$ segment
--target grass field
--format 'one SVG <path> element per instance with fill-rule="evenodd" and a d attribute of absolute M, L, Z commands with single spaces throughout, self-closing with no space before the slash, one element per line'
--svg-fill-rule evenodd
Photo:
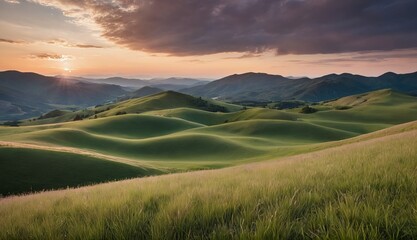
<path fill-rule="evenodd" d="M 149 97 L 128 100 L 111 106 L 100 106 L 97 108 L 110 109 L 98 114 L 99 118 L 19 127 L 0 127 L 0 162 L 6 167 L 0 168 L 0 179 L 5 187 L 0 189 L 0 194 L 6 195 L 24 192 L 75 186 L 140 176 L 204 169 L 213 169 L 310 152 L 341 144 L 344 140 L 417 119 L 417 98 L 385 90 L 361 95 L 347 97 L 316 107 L 322 110 L 312 114 L 302 114 L 296 109 L 287 111 L 259 108 L 241 110 L 241 107 L 213 101 L 210 103 L 225 106 L 229 112 L 212 112 L 199 109 L 201 102 L 190 96 L 169 92 L 157 94 Z M 77 167 L 82 162 L 93 164 L 97 172 L 94 176 L 84 177 Z M 67 171 L 55 185 L 46 180 L 48 175 L 40 176 L 46 169 L 53 173 Z M 112 164 L 126 170 L 115 171 L 113 175 L 106 170 Z M 19 175 L 9 176 L 13 169 L 24 163 L 25 167 L 20 169 Z M 115 114 L 122 110 L 132 113 L 120 115 Z M 338 110 L 338 106 L 350 107 Z M 63 120 L 60 116 L 53 121 Z"/>
<path fill-rule="evenodd" d="M 413 239 L 417 237 L 417 146 L 417 122 L 411 122 L 368 134 L 340 141 L 318 144 L 323 150 L 299 155 L 222 169 L 200 171 L 143 178 L 74 189 L 5 198 L 0 200 L 0 239 L 218 239 Z"/>
<path fill-rule="evenodd" d="M 14 148 L 0 147 L 0 162 L 1 176 L 0 193 L 15 194 L 29 191 L 41 191 L 45 189 L 52 189 L 65 188 L 68 186 L 79 186 L 102 182 L 106 182 L 110 180 L 116 180 L 160 174 L 161 171 L 154 169 L 129 165 L 78 154 L 70 153 L 49 151 L 36 149 Z"/>

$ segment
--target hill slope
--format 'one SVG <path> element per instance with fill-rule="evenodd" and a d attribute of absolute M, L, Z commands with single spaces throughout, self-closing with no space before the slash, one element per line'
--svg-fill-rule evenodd
<path fill-rule="evenodd" d="M 0 229 L 0 239 L 42 238 L 76 238 L 179 239 L 224 238 L 277 239 L 327 238 L 332 239 L 356 238 L 373 239 L 399 238 L 412 239 L 417 236 L 417 224 L 413 208 L 417 195 L 416 170 L 417 142 L 417 122 L 401 127 L 395 127 L 394 131 L 384 130 L 368 139 L 364 137 L 355 141 L 359 142 L 317 152 L 271 161 L 212 171 L 204 171 L 132 180 L 77 189 L 51 192 L 0 200 Z"/>
<path fill-rule="evenodd" d="M 101 106 L 105 111 L 96 114 L 99 118 L 43 125 L 12 127 L 0 127 L 0 139 L 6 146 L 15 144 L 19 148 L 43 150 L 47 159 L 49 151 L 72 153 L 96 158 L 148 169 L 154 169 L 163 172 L 172 172 L 223 167 L 304 153 L 339 145 L 347 139 L 417 119 L 417 98 L 386 90 L 382 90 L 361 95 L 348 97 L 321 105 L 314 105 L 319 111 L 312 114 L 302 114 L 296 109 L 285 111 L 271 109 L 255 108 L 226 113 L 203 111 L 199 99 L 187 95 L 171 92 L 166 92 L 138 99 L 133 99 L 112 105 L 112 108 Z M 25 178 L 37 178 L 31 172 L 27 172 Z M 128 111 L 133 113 L 118 115 L 119 111 Z M 39 122 L 53 120 L 53 117 L 35 121 Z M 7 155 L 8 161 L 13 161 L 12 155 Z M 31 169 L 38 169 L 37 165 L 33 164 Z M 52 116 L 63 112 L 53 112 Z M 55 118 L 63 118 L 67 113 L 63 115 Z M 219 103 L 213 100 L 213 104 Z M 225 104 L 231 107 L 237 106 Z"/>
<path fill-rule="evenodd" d="M 104 117 L 127 114 L 130 113 L 143 113 L 151 111 L 172 109 L 177 108 L 183 108 L 198 109 L 213 112 L 231 112 L 240 110 L 242 107 L 237 105 L 225 103 L 213 100 L 208 100 L 197 98 L 177 92 L 170 91 L 166 91 L 143 97 L 134 98 L 114 103 L 102 105 L 99 105 L 95 107 L 81 110 L 53 118 L 43 119 L 37 119 L 24 122 L 22 125 L 34 125 L 54 123 L 65 122 L 74 120 L 77 115 L 81 118 L 87 118 Z M 148 91 L 155 91 L 146 87 L 145 91 L 149 93 Z"/>
<path fill-rule="evenodd" d="M 48 189 L 55 189 L 71 187 L 76 187 L 93 184 L 136 177 L 141 177 L 159 174 L 163 172 L 154 168 L 139 167 L 95 157 L 75 153 L 43 150 L 39 149 L 16 147 L 8 146 L 10 147 L 0 147 L 0 161 L 1 175 L 0 196 L 5 195 L 26 193 L 29 191 L 40 191 Z"/>

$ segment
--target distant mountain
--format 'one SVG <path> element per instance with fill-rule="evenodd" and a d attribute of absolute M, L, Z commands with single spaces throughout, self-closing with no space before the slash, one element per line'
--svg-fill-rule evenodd
<path fill-rule="evenodd" d="M 149 81 L 151 81 L 153 85 L 150 85 L 164 90 L 168 90 L 177 91 L 185 88 L 189 88 L 191 87 L 204 85 L 210 82 L 210 81 L 185 78 L 170 78 L 166 79 L 153 79 Z"/>
<path fill-rule="evenodd" d="M 130 78 L 117 77 L 103 78 L 92 78 L 76 77 L 72 77 L 64 76 L 64 78 L 70 79 L 74 79 L 79 81 L 91 83 L 104 84 L 118 85 L 123 87 L 134 88 L 136 89 L 141 88 L 145 86 L 149 86 L 149 82 L 145 80 Z"/>
<path fill-rule="evenodd" d="M 138 79 L 133 79 L 118 77 L 110 77 L 112 78 L 98 79 L 97 79 L 93 81 L 89 80 L 90 82 L 101 83 L 114 84 L 127 87 L 135 87 L 140 88 L 146 86 L 148 86 L 148 82 L 144 80 Z"/>
<path fill-rule="evenodd" d="M 184 85 L 168 84 L 156 84 L 154 85 L 150 85 L 153 87 L 165 90 L 166 91 L 178 91 L 182 89 L 193 87 L 194 86 Z"/>
<path fill-rule="evenodd" d="M 248 73 L 231 75 L 204 85 L 183 89 L 180 91 L 182 92 L 196 96 L 220 99 L 231 101 L 275 101 L 295 99 L 314 102 L 339 98 L 342 97 L 376 90 L 389 88 L 401 92 L 414 95 L 417 91 L 417 73 L 403 74 L 397 74 L 389 72 L 378 77 L 368 77 L 346 73 L 342 74 L 332 74 L 313 79 L 307 78 L 290 79 L 279 75 L 273 75 L 262 73 Z"/>
<path fill-rule="evenodd" d="M 210 81 L 187 78 L 177 78 L 173 77 L 169 78 L 156 78 L 148 80 L 130 78 L 116 77 L 107 78 L 101 79 L 95 79 L 79 77 L 69 77 L 72 79 L 76 79 L 80 81 L 96 83 L 102 83 L 119 85 L 124 87 L 137 88 L 141 88 L 147 86 L 153 86 L 158 87 L 165 90 L 176 90 L 184 88 L 207 84 Z"/>
<path fill-rule="evenodd" d="M 119 100 L 124 100 L 132 98 L 138 98 L 147 96 L 163 92 L 164 90 L 158 88 L 147 86 L 144 87 L 132 92 L 130 92 L 119 98 Z"/>
<path fill-rule="evenodd" d="M 102 103 L 106 101 L 115 99 L 117 97 L 126 93 L 120 86 L 115 85 L 90 83 L 78 81 L 77 80 L 43 76 L 35 73 L 24 73 L 16 71 L 5 71 L 0 73 L 0 120 L 9 120 L 20 119 L 39 115 L 56 108 L 68 106 L 75 107 L 86 107 Z"/>
<path fill-rule="evenodd" d="M 192 86 L 194 86 L 201 85 L 209 83 L 209 81 L 196 79 L 188 78 L 180 78 L 172 77 L 170 78 L 155 78 L 148 81 L 151 81 L 153 85 L 162 84 L 183 85 Z"/>

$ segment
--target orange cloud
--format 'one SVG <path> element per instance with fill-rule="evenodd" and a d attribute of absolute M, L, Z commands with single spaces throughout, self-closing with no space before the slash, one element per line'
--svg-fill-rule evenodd
<path fill-rule="evenodd" d="M 24 41 L 16 40 L 1 38 L 0 37 L 0 42 L 14 44 L 20 44 L 25 43 Z"/>
<path fill-rule="evenodd" d="M 91 44 L 77 43 L 71 43 L 63 39 L 52 39 L 48 41 L 45 42 L 49 44 L 61 45 L 67 47 L 87 48 L 104 48 L 103 46 Z"/>
<path fill-rule="evenodd" d="M 30 58 L 37 59 L 49 60 L 56 61 L 64 61 L 73 59 L 74 57 L 68 55 L 64 55 L 52 53 L 38 53 L 36 54 L 32 54 L 31 53 Z"/>

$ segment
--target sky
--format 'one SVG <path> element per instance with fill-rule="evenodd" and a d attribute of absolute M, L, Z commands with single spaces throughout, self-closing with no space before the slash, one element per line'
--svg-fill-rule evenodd
<path fill-rule="evenodd" d="M 93 77 L 119 76 L 145 78 L 175 76 L 179 77 L 218 78 L 231 74 L 249 72 L 263 72 L 298 77 L 302 76 L 315 77 L 331 73 L 342 73 L 347 72 L 370 76 L 376 76 L 389 71 L 404 73 L 417 71 L 417 0 L 201 0 L 0 0 L 0 70 L 13 70 L 36 72 L 47 75 L 67 75 Z"/>

